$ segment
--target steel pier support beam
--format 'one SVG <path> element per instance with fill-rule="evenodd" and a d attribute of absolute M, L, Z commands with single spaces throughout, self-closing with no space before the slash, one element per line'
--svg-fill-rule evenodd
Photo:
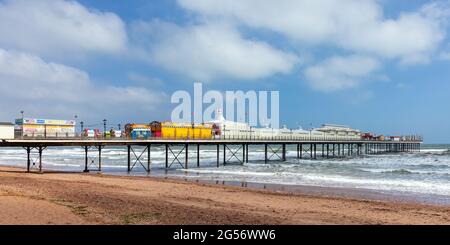
<path fill-rule="evenodd" d="M 220 166 L 220 145 L 219 144 L 215 145 L 217 146 L 217 168 L 221 167 Z"/>
<path fill-rule="evenodd" d="M 325 158 L 325 149 L 324 151 L 325 146 L 323 143 L 321 148 L 322 154 L 322 158 Z"/>
<path fill-rule="evenodd" d="M 127 168 L 129 173 L 133 170 L 137 163 L 139 163 L 146 172 L 149 173 L 151 172 L 151 144 L 149 144 L 139 153 L 141 154 L 136 154 L 136 149 L 135 147 L 134 149 L 132 145 L 127 145 L 127 154 L 128 152 L 127 159 Z M 145 165 L 143 161 L 145 152 L 146 154 L 147 152 L 147 161 Z M 131 157 L 133 153 L 134 157 Z"/>
<path fill-rule="evenodd" d="M 249 144 L 246 144 L 246 163 L 250 162 L 249 161 L 248 153 L 249 151 Z"/>
<path fill-rule="evenodd" d="M 188 146 L 190 145 L 186 144 L 185 145 L 185 169 L 188 169 Z"/>
<path fill-rule="evenodd" d="M 242 158 L 243 156 L 242 161 L 242 166 L 246 161 L 246 146 L 244 143 L 242 146 L 243 151 L 242 154 L 243 152 Z"/>
<path fill-rule="evenodd" d="M 300 159 L 302 159 L 303 151 L 303 144 L 300 144 Z"/>
<path fill-rule="evenodd" d="M 317 151 L 317 146 L 318 145 L 314 144 L 314 159 L 317 159 L 317 153 L 316 155 Z"/>
<path fill-rule="evenodd" d="M 328 143 L 326 147 L 327 149 L 327 154 L 326 155 L 328 159 L 329 157 L 329 152 L 330 148 L 329 150 L 329 145 Z"/>
<path fill-rule="evenodd" d="M 86 173 L 90 172 L 89 171 L 88 166 L 88 155 L 89 147 L 87 146 L 84 147 L 85 151 L 85 168 L 83 172 Z"/>
<path fill-rule="evenodd" d="M 31 149 L 29 146 L 26 148 L 27 154 L 27 172 L 30 172 L 31 160 L 30 153 L 31 155 Z"/>
<path fill-rule="evenodd" d="M 225 167 L 226 163 L 226 144 L 224 144 L 223 147 L 223 164 Z"/>
<path fill-rule="evenodd" d="M 42 173 L 42 157 L 43 147 L 41 146 L 40 145 L 38 149 L 39 155 L 39 173 Z"/>
<path fill-rule="evenodd" d="M 127 145 L 127 171 L 130 172 L 131 172 L 131 145 Z"/>
<path fill-rule="evenodd" d="M 165 144 L 165 168 L 168 169 L 168 144 Z"/>
<path fill-rule="evenodd" d="M 265 163 L 269 162 L 268 161 L 268 146 L 269 145 L 265 144 Z"/>
<path fill-rule="evenodd" d="M 282 144 L 282 161 L 286 161 L 286 144 Z"/>
<path fill-rule="evenodd" d="M 200 167 L 200 144 L 197 144 L 197 167 Z"/>
<path fill-rule="evenodd" d="M 150 143 L 147 147 L 147 172 L 149 173 L 151 170 L 151 147 Z"/>
<path fill-rule="evenodd" d="M 98 168 L 99 166 L 98 171 L 101 172 L 102 170 L 102 162 L 101 157 L 102 147 L 100 144 L 98 147 L 98 161 L 99 163 Z"/>

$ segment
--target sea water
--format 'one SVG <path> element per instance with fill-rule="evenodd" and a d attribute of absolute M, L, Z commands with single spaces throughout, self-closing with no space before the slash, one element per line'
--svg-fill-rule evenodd
<path fill-rule="evenodd" d="M 320 149 L 317 153 L 318 160 L 311 160 L 306 152 L 303 159 L 297 159 L 296 147 L 287 147 L 287 162 L 280 161 L 277 155 L 273 155 L 272 160 L 265 164 L 264 159 L 264 146 L 249 146 L 249 163 L 242 164 L 227 151 L 227 159 L 230 163 L 223 167 L 223 147 L 220 147 L 220 165 L 217 169 L 217 156 L 216 147 L 201 146 L 201 152 L 200 167 L 197 167 L 196 147 L 189 150 L 189 169 L 184 169 L 184 152 L 179 155 L 179 163 L 169 151 L 169 158 L 170 170 L 165 170 L 165 151 L 163 147 L 151 146 L 151 172 L 150 176 L 188 179 L 193 180 L 239 182 L 296 186 L 332 187 L 355 189 L 360 189 L 420 196 L 438 196 L 444 200 L 450 200 L 450 145 L 423 145 L 420 152 L 391 153 L 338 158 L 322 159 Z M 63 148 L 49 148 L 44 151 L 43 158 L 44 169 L 66 171 L 82 171 L 84 167 L 84 149 L 80 147 L 67 147 Z M 107 147 L 102 150 L 102 169 L 104 173 L 127 175 L 127 152 L 125 147 Z M 0 165 L 26 167 L 26 151 L 21 148 L 5 148 L 0 150 Z M 132 154 L 133 175 L 148 175 L 140 163 Z M 93 148 L 89 154 L 89 168 L 94 171 L 98 166 L 98 152 Z M 143 153 L 140 160 L 145 167 L 147 163 L 147 153 Z M 143 148 L 133 147 L 137 156 L 141 155 Z M 243 151 L 238 151 L 235 156 L 241 160 Z M 182 148 L 176 147 L 173 150 L 176 156 Z M 32 162 L 36 162 L 37 154 L 32 154 Z M 237 151 L 239 147 L 229 147 Z"/>

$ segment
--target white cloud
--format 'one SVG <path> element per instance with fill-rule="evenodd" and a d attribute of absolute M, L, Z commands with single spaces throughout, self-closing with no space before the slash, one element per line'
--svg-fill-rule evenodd
<path fill-rule="evenodd" d="M 183 27 L 170 23 L 155 20 L 151 22 L 138 22 L 133 25 L 134 40 L 138 42 L 144 50 L 147 50 L 147 58 L 156 64 L 170 70 L 188 76 L 193 79 L 198 79 L 207 82 L 219 77 L 234 78 L 252 80 L 267 77 L 277 73 L 288 73 L 299 60 L 295 55 L 278 50 L 263 42 L 243 38 L 238 31 L 226 24 L 213 23 L 194 25 Z"/>
<path fill-rule="evenodd" d="M 445 48 L 442 49 L 439 55 L 439 59 L 441 60 L 450 61 L 450 44 L 447 44 Z"/>
<path fill-rule="evenodd" d="M 445 60 L 450 61 L 450 52 L 441 52 L 439 57 L 441 60 Z"/>
<path fill-rule="evenodd" d="M 137 72 L 131 71 L 133 72 L 128 72 L 127 75 L 128 80 L 129 80 L 138 84 L 143 84 L 158 87 L 156 86 L 161 86 L 164 84 L 163 81 L 157 78 L 147 76 L 138 72 Z"/>
<path fill-rule="evenodd" d="M 97 85 L 92 81 L 87 73 L 78 69 L 59 64 L 47 62 L 36 56 L 28 54 L 0 49 L 0 103 L 2 107 L 0 114 L 4 118 L 16 115 L 19 110 L 25 109 L 28 113 L 36 116 L 45 115 L 70 118 L 75 114 L 82 111 L 84 118 L 95 118 L 103 112 L 108 115 L 114 114 L 119 115 L 130 115 L 138 113 L 146 113 L 154 111 L 166 98 L 165 94 L 138 87 L 122 87 L 107 85 L 103 86 Z"/>
<path fill-rule="evenodd" d="M 0 3 L 0 46 L 9 49 L 14 49 L 34 53 L 42 56 L 55 58 L 68 57 L 78 55 L 89 52 L 102 53 L 117 53 L 126 49 L 127 43 L 127 36 L 124 23 L 118 16 L 112 13 L 88 9 L 75 1 L 55 0 L 6 0 Z"/>
<path fill-rule="evenodd" d="M 378 61 L 372 58 L 363 56 L 353 55 L 351 56 L 335 56 L 313 66 L 309 67 L 305 70 L 305 75 L 307 83 L 314 89 L 320 91 L 329 92 L 356 87 L 365 82 L 373 80 L 372 75 L 381 67 Z"/>
<path fill-rule="evenodd" d="M 333 45 L 350 51 L 383 57 L 400 59 L 401 63 L 425 63 L 444 38 L 445 34 L 442 21 L 446 16 L 443 11 L 438 11 L 442 6 L 435 4 L 430 4 L 415 12 L 400 13 L 398 17 L 390 19 L 385 17 L 378 1 L 374 0 L 284 0 L 277 1 L 263 0 L 230 1 L 212 0 L 208 1 L 198 0 L 178 0 L 179 4 L 185 8 L 200 13 L 204 18 L 211 19 L 221 18 L 245 24 L 249 27 L 267 29 L 284 35 L 301 43 Z"/>

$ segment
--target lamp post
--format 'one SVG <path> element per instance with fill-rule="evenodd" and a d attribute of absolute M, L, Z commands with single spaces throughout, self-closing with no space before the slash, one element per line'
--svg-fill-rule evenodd
<path fill-rule="evenodd" d="M 24 111 L 22 110 L 19 112 L 21 113 L 22 125 L 21 124 L 22 129 L 21 132 L 22 130 L 21 137 L 23 140 L 24 130 Z"/>
<path fill-rule="evenodd" d="M 82 120 L 80 123 L 81 132 L 80 133 L 81 137 L 83 137 L 84 123 Z"/>
<path fill-rule="evenodd" d="M 106 137 L 106 126 L 107 120 L 105 119 L 103 120 L 104 128 L 104 132 L 103 133 L 105 139 Z"/>
<path fill-rule="evenodd" d="M 74 123 L 75 133 L 74 131 L 75 135 L 73 136 L 77 137 L 76 126 L 76 122 L 78 118 L 78 117 L 76 114 L 74 117 Z"/>

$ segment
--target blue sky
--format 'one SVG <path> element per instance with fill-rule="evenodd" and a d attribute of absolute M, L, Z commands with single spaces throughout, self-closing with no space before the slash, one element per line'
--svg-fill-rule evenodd
<path fill-rule="evenodd" d="M 329 123 L 345 124 L 366 131 L 388 134 L 423 134 L 427 143 L 449 143 L 450 130 L 449 95 L 450 56 L 449 29 L 450 1 L 386 0 L 249 1 L 160 0 L 156 1 L 133 0 L 127 1 L 0 0 L 0 121 L 13 121 L 22 109 L 28 117 L 71 118 L 76 115 L 88 125 L 96 127 L 105 117 L 111 127 L 119 123 L 167 120 L 174 105 L 170 105 L 170 95 L 178 89 L 192 91 L 194 81 L 204 82 L 204 90 L 280 90 L 280 122 L 294 128 L 299 124 L 306 127 Z"/>

